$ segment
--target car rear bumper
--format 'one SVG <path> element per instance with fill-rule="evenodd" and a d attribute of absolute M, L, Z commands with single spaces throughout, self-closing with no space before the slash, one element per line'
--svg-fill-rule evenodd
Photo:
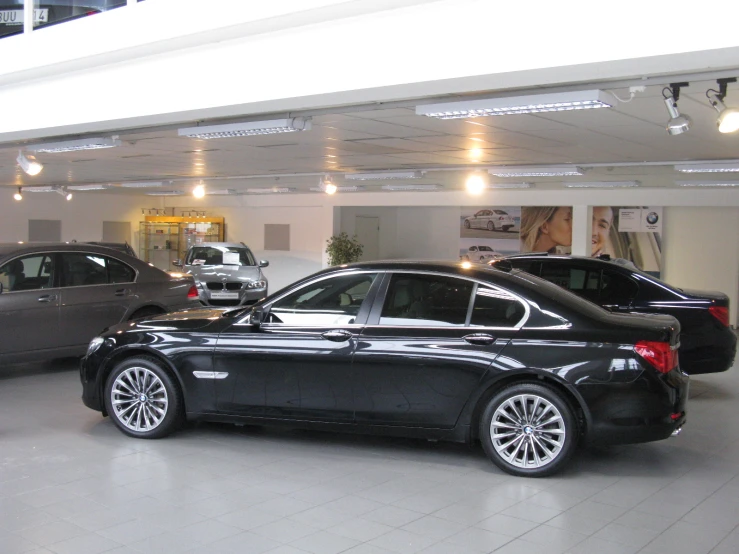
<path fill-rule="evenodd" d="M 638 443 L 655 441 L 668 438 L 686 422 L 686 406 L 689 389 L 689 377 L 678 368 L 665 375 L 657 375 L 650 371 L 645 371 L 636 381 L 626 384 L 612 385 L 587 385 L 577 388 L 583 395 L 590 409 L 591 419 L 589 427 L 586 431 L 586 440 L 588 444 L 605 445 Z"/>

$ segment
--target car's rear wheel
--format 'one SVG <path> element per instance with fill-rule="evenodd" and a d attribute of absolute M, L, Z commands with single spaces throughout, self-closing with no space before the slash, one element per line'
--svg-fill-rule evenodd
<path fill-rule="evenodd" d="M 494 223 L 491 221 L 490 220 L 487 224 L 487 227 L 488 231 L 493 231 L 495 228 Z"/>
<path fill-rule="evenodd" d="M 550 475 L 562 469 L 574 452 L 577 444 L 577 423 L 572 409 L 566 399 L 554 389 L 537 383 L 520 383 L 504 388 L 491 398 L 483 411 L 480 423 L 480 437 L 485 452 L 498 467 L 513 475 L 535 477 Z"/>
<path fill-rule="evenodd" d="M 107 412 L 117 427 L 124 433 L 133 437 L 150 439 L 163 437 L 176 430 L 182 420 L 183 406 L 179 389 L 173 378 L 162 367 L 156 359 L 142 356 L 125 360 L 116 365 L 108 377 L 105 388 L 105 400 Z"/>

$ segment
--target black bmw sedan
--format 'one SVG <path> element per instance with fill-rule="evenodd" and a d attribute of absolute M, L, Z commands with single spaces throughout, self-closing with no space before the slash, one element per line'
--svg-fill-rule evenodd
<path fill-rule="evenodd" d="M 509 256 L 504 259 L 515 268 L 522 269 L 563 287 L 614 312 L 627 313 L 652 313 L 672 315 L 677 318 L 681 326 L 680 366 L 688 375 L 722 372 L 733 366 L 738 339 L 729 325 L 729 297 L 721 292 L 681 289 L 668 284 L 640 270 L 628 260 L 618 259 L 551 255 L 538 253 Z"/>
<path fill-rule="evenodd" d="M 173 432 L 184 418 L 237 423 L 269 423 L 461 441 L 479 440 L 493 462 L 512 475 L 544 476 L 563 468 L 579 441 L 604 444 L 645 442 L 664 439 L 678 432 L 685 420 L 688 379 L 678 366 L 679 322 L 670 316 L 613 314 L 557 286 L 520 270 L 506 271 L 468 263 L 420 262 L 371 262 L 331 268 L 305 278 L 249 308 L 189 310 L 116 325 L 91 342 L 81 365 L 84 404 L 107 415 L 128 436 L 157 439 Z"/>

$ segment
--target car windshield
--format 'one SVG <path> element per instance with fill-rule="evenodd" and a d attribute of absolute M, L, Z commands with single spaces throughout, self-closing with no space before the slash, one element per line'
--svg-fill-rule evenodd
<path fill-rule="evenodd" d="M 253 255 L 249 249 L 245 247 L 231 246 L 222 246 L 206 246 L 192 247 L 189 252 L 186 261 L 186 265 L 201 265 L 205 266 L 222 265 L 231 265 L 252 266 L 256 265 Z"/>

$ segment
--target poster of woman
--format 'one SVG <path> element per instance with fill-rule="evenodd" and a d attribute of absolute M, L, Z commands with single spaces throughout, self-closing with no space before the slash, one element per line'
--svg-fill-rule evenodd
<path fill-rule="evenodd" d="M 520 239 L 520 252 L 543 252 L 563 254 L 570 254 L 572 242 L 572 206 L 538 207 L 526 206 L 521 208 Z"/>
<path fill-rule="evenodd" d="M 599 206 L 593 208 L 591 240 L 591 256 L 597 256 L 605 254 L 615 258 L 621 258 L 629 260 L 642 270 L 658 276 L 661 270 L 661 224 L 662 212 L 661 208 L 639 207 L 621 207 Z"/>

